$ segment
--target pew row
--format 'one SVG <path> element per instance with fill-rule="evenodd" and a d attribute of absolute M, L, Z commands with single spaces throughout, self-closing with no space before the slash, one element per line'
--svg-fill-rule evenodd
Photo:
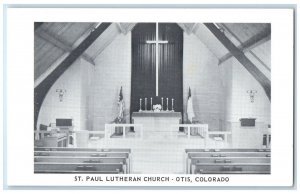
<path fill-rule="evenodd" d="M 89 173 L 104 174 L 108 172 L 108 174 L 115 173 L 113 172 L 120 174 L 125 173 L 125 170 L 123 168 L 123 164 L 121 163 L 95 163 L 91 164 L 83 163 L 62 163 L 42 162 L 38 162 L 34 164 L 35 172 L 36 173 L 60 173 L 58 172 L 65 173 Z"/>
<path fill-rule="evenodd" d="M 41 148 L 39 147 L 34 149 L 34 172 L 37 173 L 87 173 L 110 174 L 118 174 L 123 173 L 127 174 L 130 173 L 131 163 L 130 149 L 117 148 L 107 149 L 85 148 L 63 148 L 59 147 L 47 148 Z"/>
<path fill-rule="evenodd" d="M 270 174 L 271 169 L 270 165 L 271 161 L 271 153 L 269 149 L 223 149 L 219 150 L 211 149 L 186 149 L 186 173 L 189 174 L 252 174 Z"/>
<path fill-rule="evenodd" d="M 131 151 L 131 149 L 121 148 L 108 148 L 110 149 L 102 148 L 103 149 L 97 148 L 80 148 L 62 147 L 37 147 L 33 149 L 36 151 L 81 151 L 98 152 L 125 152 L 130 153 Z"/>

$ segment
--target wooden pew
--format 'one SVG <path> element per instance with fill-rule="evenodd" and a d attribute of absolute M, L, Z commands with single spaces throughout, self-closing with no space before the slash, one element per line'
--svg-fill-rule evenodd
<path fill-rule="evenodd" d="M 192 172 L 196 174 L 238 174 L 236 173 L 243 174 L 270 174 L 270 164 L 264 163 L 237 163 L 225 164 L 203 163 L 196 163 L 196 164 L 192 166 Z"/>
<path fill-rule="evenodd" d="M 226 148 L 224 149 L 185 149 L 186 154 L 187 153 L 192 152 L 242 152 L 240 151 L 245 152 L 269 152 L 272 150 L 268 149 L 254 149 L 250 148 L 252 149 L 238 148 Z"/>
<path fill-rule="evenodd" d="M 221 158 L 203 157 L 191 157 L 191 164 L 202 163 L 258 163 L 270 163 L 270 158 L 266 157 L 231 157 Z"/>
<path fill-rule="evenodd" d="M 110 163 L 120 163 L 123 165 L 123 169 L 124 173 L 130 173 L 129 164 L 127 164 L 127 158 L 123 157 L 79 157 L 68 157 L 48 156 L 35 156 L 34 158 L 35 164 L 46 163 L 83 163 L 87 164 Z"/>
<path fill-rule="evenodd" d="M 58 172 L 66 173 L 81 173 L 82 170 L 86 173 L 95 171 L 98 173 L 103 173 L 108 172 L 109 174 L 114 173 L 130 173 L 130 155 L 131 149 L 117 148 L 104 149 L 92 148 L 67 148 L 50 147 L 46 148 L 34 148 L 35 173 L 60 173 Z M 110 168 L 111 164 L 115 165 L 122 166 L 122 168 Z M 70 165 L 71 166 L 65 169 L 66 165 Z M 105 165 L 109 169 L 103 169 Z M 75 169 L 73 165 L 77 165 Z M 62 164 L 61 167 L 57 165 Z"/>
<path fill-rule="evenodd" d="M 130 149 L 122 148 L 100 148 L 102 149 L 96 148 L 80 148 L 62 147 L 37 147 L 33 149 L 35 150 L 33 151 L 81 151 L 98 152 L 126 152 L 130 153 L 131 151 Z"/>
<path fill-rule="evenodd" d="M 33 158 L 35 162 L 44 162 L 63 163 L 122 163 L 126 164 L 126 158 L 124 157 L 84 157 L 66 157 L 48 156 L 37 156 Z"/>
<path fill-rule="evenodd" d="M 83 163 L 63 163 L 41 162 L 39 163 L 35 163 L 34 166 L 34 172 L 37 173 L 94 173 L 101 174 L 110 173 L 108 174 L 115 173 L 124 173 L 123 167 L 123 163 L 95 163 L 91 164 Z"/>
<path fill-rule="evenodd" d="M 271 156 L 270 152 L 221 152 L 215 153 L 217 152 L 192 152 L 188 153 L 188 156 L 193 157 L 271 157 Z"/>
<path fill-rule="evenodd" d="M 124 157 L 128 158 L 129 157 L 129 153 L 123 152 L 95 152 L 73 151 L 70 152 L 66 151 L 34 151 L 34 155 L 37 156 L 59 156 L 63 157 L 64 156 L 69 156 L 78 157 L 76 156 L 85 157 L 83 156 L 90 157 Z"/>
<path fill-rule="evenodd" d="M 187 161 L 186 164 L 186 173 L 191 174 L 197 173 L 216 174 L 220 173 L 221 174 L 227 173 L 228 174 L 236 173 L 245 174 L 270 174 L 270 160 L 271 154 L 270 149 L 185 149 Z"/>

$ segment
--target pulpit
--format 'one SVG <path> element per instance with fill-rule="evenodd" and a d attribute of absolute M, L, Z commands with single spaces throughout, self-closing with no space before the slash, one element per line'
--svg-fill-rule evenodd
<path fill-rule="evenodd" d="M 180 112 L 160 111 L 162 112 L 145 111 L 141 111 L 143 112 L 133 112 L 132 115 L 132 120 L 134 124 L 142 124 L 143 126 L 143 134 L 144 138 L 167 138 L 178 134 L 179 130 L 177 127 L 177 129 L 173 127 L 173 126 L 181 123 L 181 119 L 182 117 Z"/>

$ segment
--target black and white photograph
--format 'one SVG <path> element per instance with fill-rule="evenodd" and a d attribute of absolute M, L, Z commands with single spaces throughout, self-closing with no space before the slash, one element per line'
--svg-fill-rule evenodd
<path fill-rule="evenodd" d="M 16 188 L 88 188 L 103 189 L 107 187 L 115 189 L 132 188 L 171 188 L 182 187 L 198 189 L 247 187 L 252 188 L 293 187 L 295 179 L 295 125 L 294 121 L 295 43 L 295 10 L 289 6 L 279 9 L 272 7 L 261 8 L 253 7 L 194 7 L 186 5 L 172 7 L 146 6 L 119 7 L 108 5 L 38 6 L 5 6 L 5 46 L 4 75 L 5 88 L 4 157 L 4 184 Z"/>
<path fill-rule="evenodd" d="M 34 26 L 34 76 L 35 80 L 34 113 L 35 124 L 34 129 L 34 173 L 40 173 L 155 174 L 271 174 L 271 66 L 271 23 L 265 23 L 128 23 L 36 22 Z"/>

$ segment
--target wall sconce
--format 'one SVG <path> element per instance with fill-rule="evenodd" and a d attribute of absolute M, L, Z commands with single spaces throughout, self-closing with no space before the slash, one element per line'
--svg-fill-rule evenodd
<path fill-rule="evenodd" d="M 250 98 L 250 102 L 253 103 L 254 101 L 254 95 L 258 92 L 255 90 L 248 90 L 247 93 L 249 94 Z"/>
<path fill-rule="evenodd" d="M 66 90 L 64 89 L 56 89 L 56 93 L 57 91 L 59 95 L 59 101 L 62 102 L 63 100 L 63 96 L 65 92 L 66 94 Z"/>

